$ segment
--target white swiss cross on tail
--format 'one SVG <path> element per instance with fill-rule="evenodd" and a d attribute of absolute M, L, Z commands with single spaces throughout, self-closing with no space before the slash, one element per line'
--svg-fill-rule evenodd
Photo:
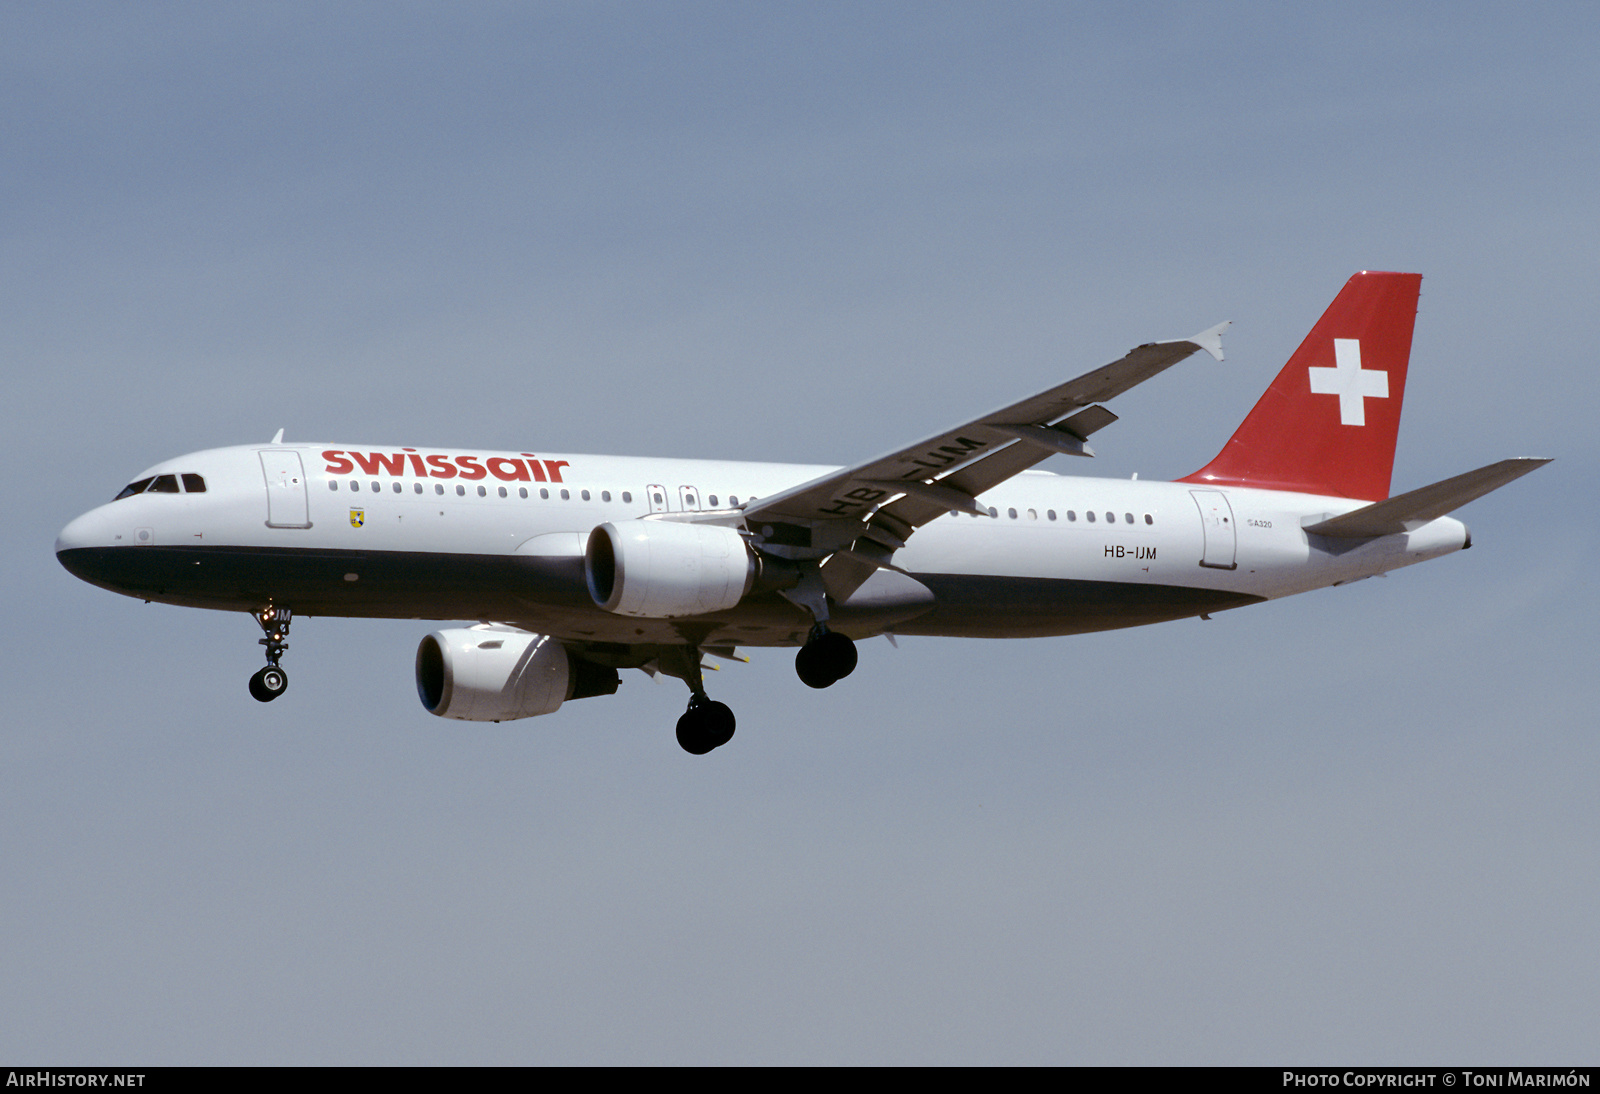
<path fill-rule="evenodd" d="M 1310 390 L 1315 394 L 1330 394 L 1339 396 L 1340 419 L 1342 425 L 1365 426 L 1364 398 L 1388 398 L 1388 372 L 1377 370 L 1362 370 L 1359 339 L 1335 339 L 1334 343 L 1336 368 L 1308 367 Z"/>
<path fill-rule="evenodd" d="M 1238 485 L 1374 501 L 1388 497 L 1421 277 L 1411 273 L 1364 271 L 1352 277 L 1285 364 L 1272 385 L 1214 461 L 1183 481 L 1204 485 Z"/>

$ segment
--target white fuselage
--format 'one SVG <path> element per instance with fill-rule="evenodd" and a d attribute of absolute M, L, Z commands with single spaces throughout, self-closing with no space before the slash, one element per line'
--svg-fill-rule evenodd
<path fill-rule="evenodd" d="M 200 452 L 163 462 L 139 476 L 200 476 L 204 492 L 139 493 L 98 507 L 64 528 L 56 547 L 65 565 L 89 581 L 148 600 L 248 611 L 279 602 L 302 614 L 500 620 L 578 642 L 683 641 L 684 621 L 643 621 L 611 615 L 592 603 L 581 576 L 584 543 L 595 526 L 649 515 L 726 510 L 734 521 L 747 503 L 825 474 L 827 467 L 715 461 L 295 444 L 242 446 Z M 858 637 L 877 631 L 1011 637 L 1099 630 L 1194 615 L 1359 579 L 1461 549 L 1468 541 L 1463 523 L 1437 518 L 1403 534 L 1334 542 L 1306 534 L 1302 526 L 1361 507 L 1363 501 L 1256 489 L 1072 477 L 1034 471 L 1019 475 L 977 499 L 993 516 L 951 513 L 920 528 L 893 562 L 932 591 L 936 600 L 910 616 L 841 613 L 838 625 Z M 700 621 L 694 640 L 763 645 L 803 642 L 809 619 L 783 598 L 769 595 Z"/>

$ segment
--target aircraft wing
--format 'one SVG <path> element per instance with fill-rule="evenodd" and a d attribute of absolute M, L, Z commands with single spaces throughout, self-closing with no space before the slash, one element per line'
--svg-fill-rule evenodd
<path fill-rule="evenodd" d="M 887 560 L 913 530 L 949 511 L 983 512 L 973 498 L 1054 454 L 1093 455 L 1084 442 L 1094 432 L 1116 420 L 1116 415 L 1096 404 L 1115 397 L 1202 349 L 1222 361 L 1221 334 L 1229 324 L 1223 323 L 1185 339 L 1146 343 L 1118 360 L 1038 394 L 898 450 L 828 474 L 753 503 L 745 509 L 746 524 L 770 549 L 787 547 L 799 553 L 838 551 L 825 569 L 830 592 L 844 596 Z M 848 546 L 870 519 L 872 542 Z"/>

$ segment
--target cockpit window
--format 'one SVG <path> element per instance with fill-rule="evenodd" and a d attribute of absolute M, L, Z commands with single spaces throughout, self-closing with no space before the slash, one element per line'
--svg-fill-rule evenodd
<path fill-rule="evenodd" d="M 113 500 L 119 500 L 133 495 L 142 493 L 153 481 L 153 477 L 147 478 L 131 483 L 122 490 Z"/>
<path fill-rule="evenodd" d="M 147 493 L 180 493 L 179 475 L 167 474 L 145 478 L 129 484 L 112 500 L 118 500 L 138 494 Z M 182 492 L 193 493 L 205 492 L 207 488 L 204 478 L 199 474 L 185 473 L 181 475 Z"/>

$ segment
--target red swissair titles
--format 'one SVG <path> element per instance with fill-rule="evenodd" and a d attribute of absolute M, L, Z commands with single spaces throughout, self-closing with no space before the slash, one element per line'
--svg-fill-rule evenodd
<path fill-rule="evenodd" d="M 358 469 L 365 475 L 385 474 L 400 477 L 410 473 L 422 478 L 480 480 L 491 476 L 502 481 L 564 482 L 561 469 L 570 465 L 566 460 L 541 460 L 530 453 L 521 453 L 521 458 L 498 456 L 449 456 L 441 454 L 421 454 L 416 449 L 407 448 L 395 453 L 373 453 L 339 450 L 325 450 L 321 455 L 326 461 L 325 472 L 332 474 L 352 474 Z"/>

